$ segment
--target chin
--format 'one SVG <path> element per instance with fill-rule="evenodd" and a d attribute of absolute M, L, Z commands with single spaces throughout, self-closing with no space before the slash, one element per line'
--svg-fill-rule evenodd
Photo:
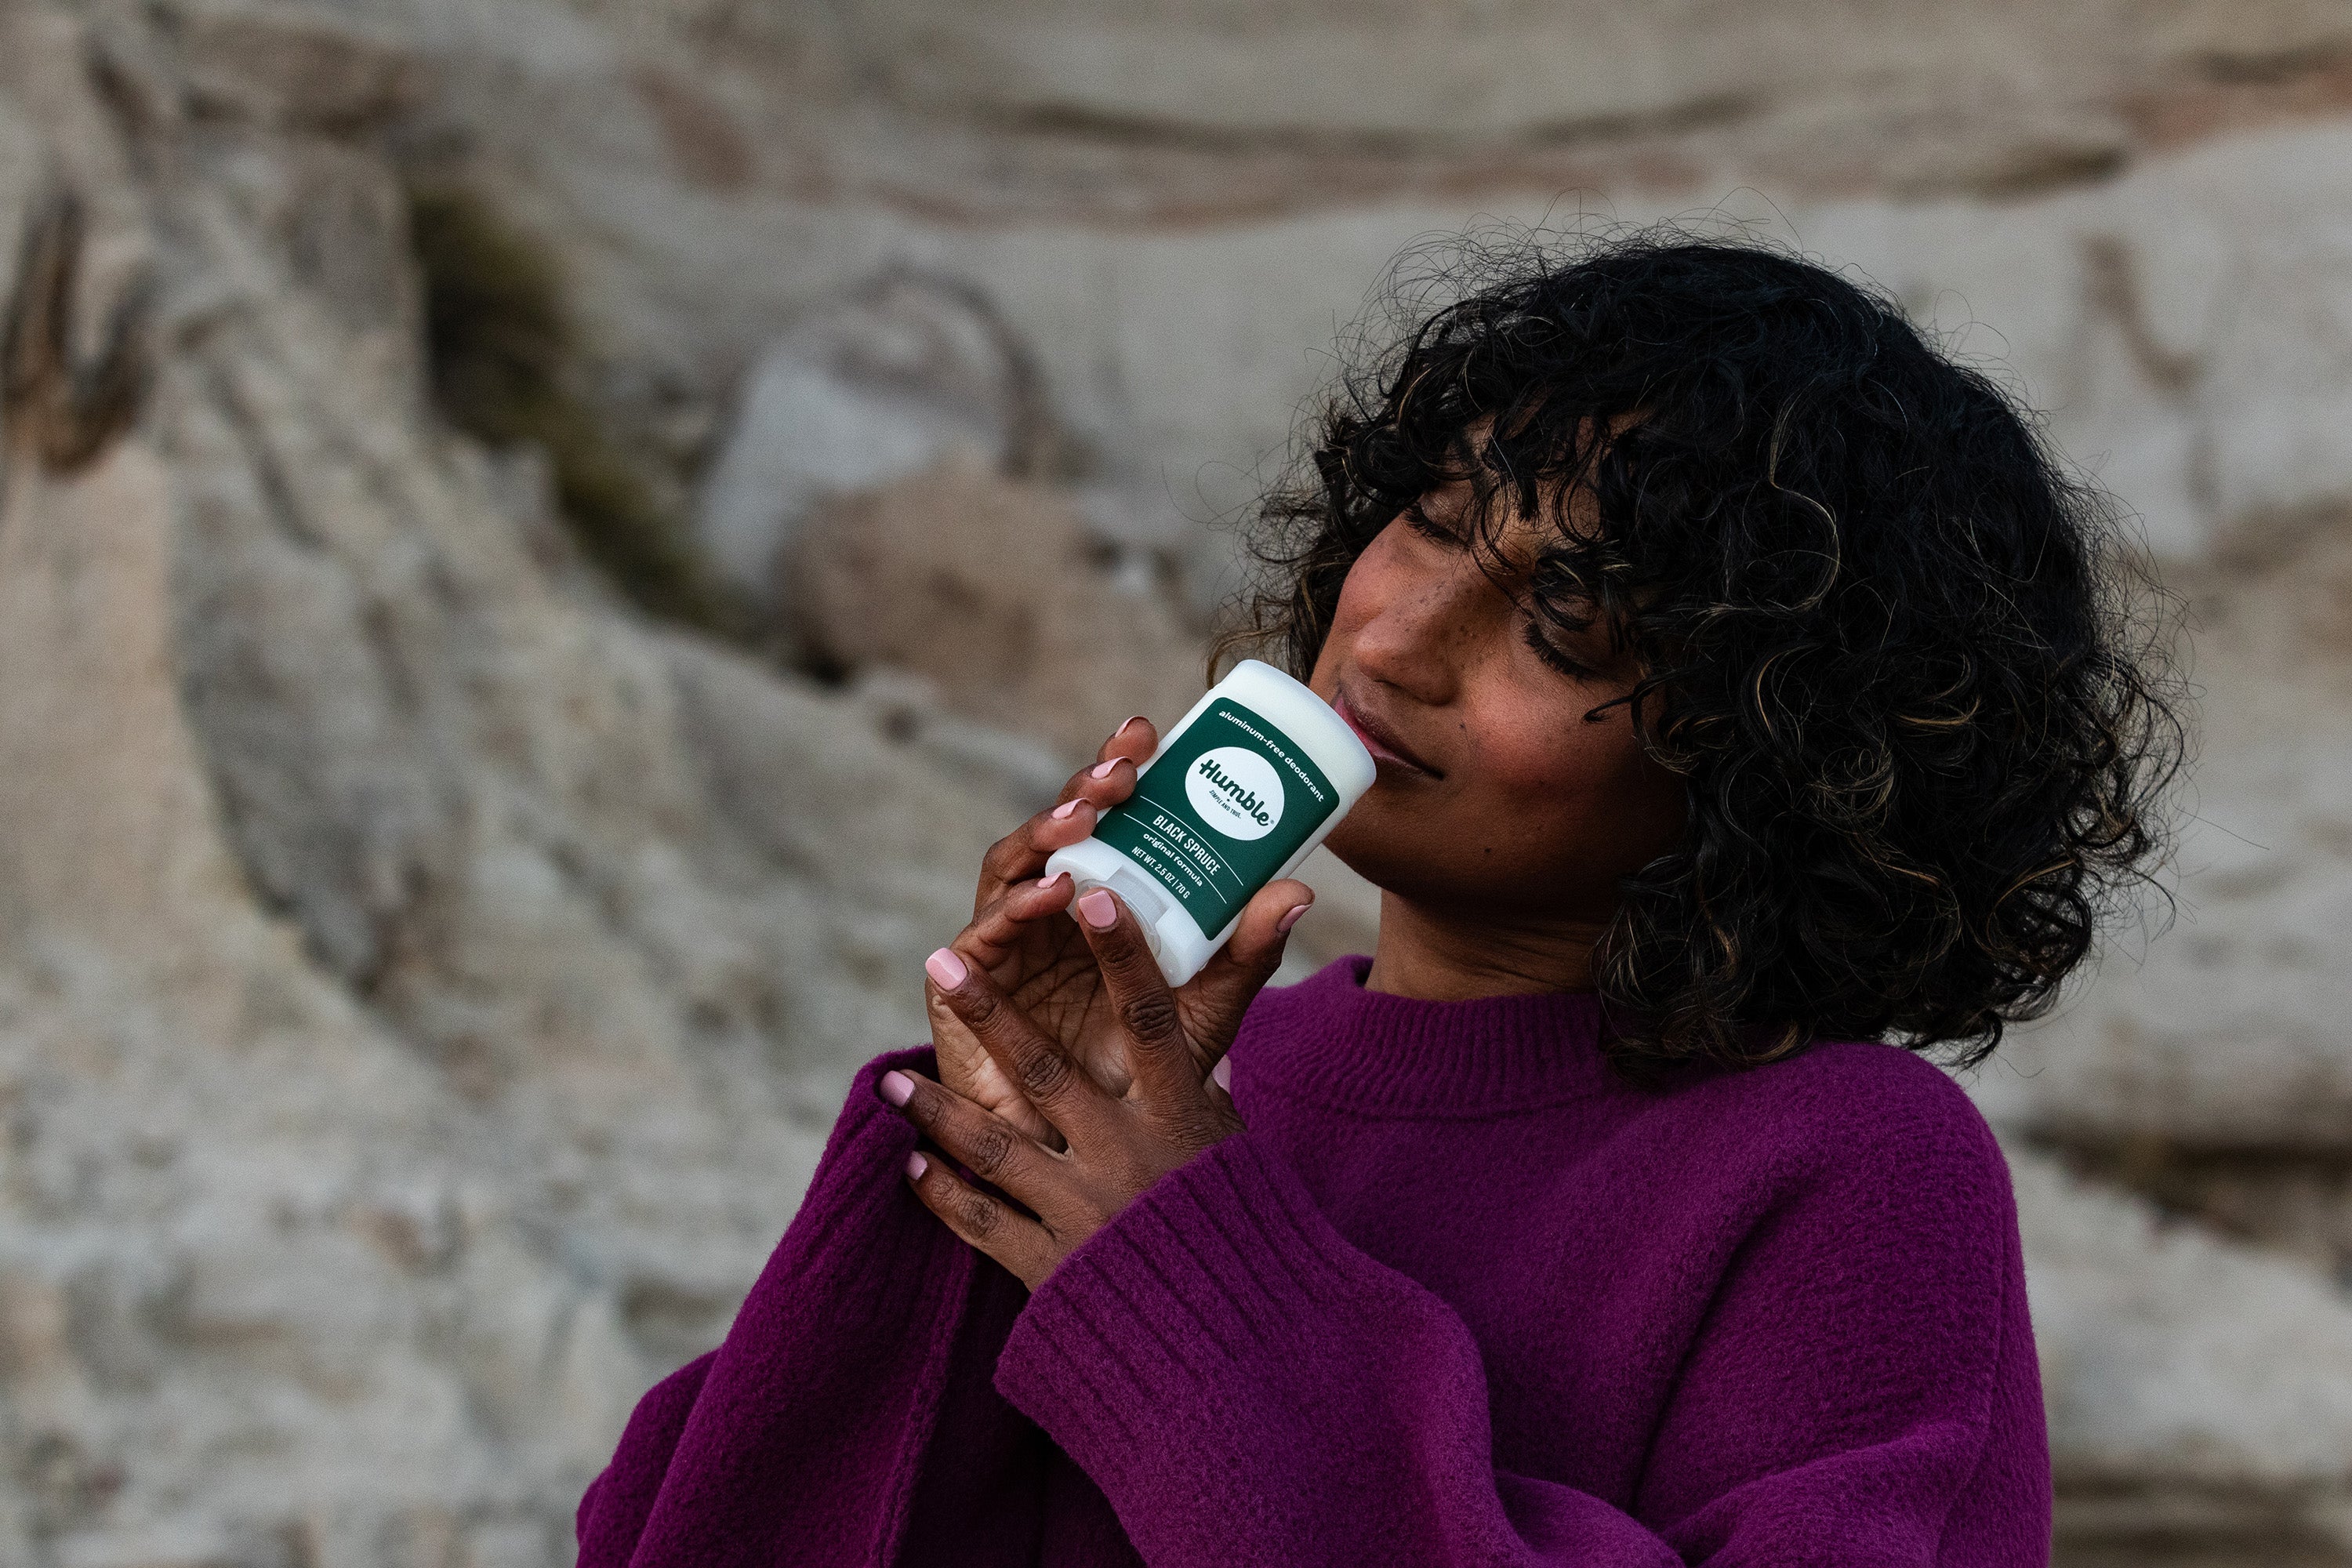
<path fill-rule="evenodd" d="M 1591 856 L 1566 867 L 1499 850 L 1495 856 L 1450 855 L 1447 850 L 1469 838 L 1421 813 L 1397 809 L 1367 811 L 1361 804 L 1327 839 L 1325 847 L 1348 868 L 1383 891 L 1428 910 L 1456 911 L 1475 918 L 1593 919 L 1604 921 L 1617 904 L 1614 878 L 1594 882 L 1590 874 Z"/>
<path fill-rule="evenodd" d="M 1394 833 L 1383 833 L 1363 806 L 1370 801 L 1370 795 L 1326 837 L 1324 847 L 1342 863 L 1378 887 L 1389 886 L 1382 873 L 1394 869 L 1391 852 L 1398 837 Z"/>
<path fill-rule="evenodd" d="M 1428 856 L 1413 853 L 1423 837 L 1387 814 L 1368 814 L 1360 806 L 1326 839 L 1325 847 L 1346 866 L 1376 887 L 1406 899 L 1419 900 L 1444 898 L 1451 889 Z"/>

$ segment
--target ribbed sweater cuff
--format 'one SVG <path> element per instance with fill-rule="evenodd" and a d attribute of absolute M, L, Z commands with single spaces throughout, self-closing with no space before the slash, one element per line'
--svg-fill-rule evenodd
<path fill-rule="evenodd" d="M 1265 1391 L 1254 1371 L 1269 1358 L 1288 1365 L 1328 1326 L 1338 1302 L 1357 1294 L 1379 1267 L 1339 1237 L 1280 1158 L 1244 1132 L 1229 1138 L 1161 1180 L 1073 1252 L 1030 1297 L 996 1364 L 998 1392 L 1049 1431 L 1117 1502 L 1130 1466 L 1152 1472 L 1157 1486 L 1179 1458 L 1168 1442 L 1184 1428 L 1202 1436 L 1228 1426 L 1223 1416 Z"/>
<path fill-rule="evenodd" d="M 879 1099 L 877 1079 L 894 1068 L 936 1076 L 935 1056 L 927 1047 L 887 1053 L 857 1071 L 812 1183 L 769 1268 L 785 1292 L 805 1296 L 810 1279 L 824 1279 L 831 1299 L 870 1332 L 911 1333 L 957 1300 L 967 1272 L 965 1249 L 948 1236 L 902 1181 L 904 1163 L 919 1143 L 917 1130 Z M 754 1299 L 771 1283 L 763 1277 Z"/>

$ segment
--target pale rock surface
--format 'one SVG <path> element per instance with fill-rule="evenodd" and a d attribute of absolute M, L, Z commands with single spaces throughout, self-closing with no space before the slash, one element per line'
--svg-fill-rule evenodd
<path fill-rule="evenodd" d="M 1155 582 L 1125 583 L 1070 500 L 1043 486 L 1005 479 L 970 453 L 953 454 L 921 474 L 830 503 L 808 521 L 781 567 L 790 619 L 818 663 L 853 672 L 885 666 L 932 681 L 944 705 L 998 728 L 1034 733 L 1072 763 L 1092 760 L 1097 747 L 1131 715 L 1145 714 L 1165 728 L 1183 713 L 1202 690 L 1205 646 L 1182 622 L 1174 597 Z"/>
<path fill-rule="evenodd" d="M 739 405 L 718 447 L 698 503 L 696 527 L 700 545 L 734 583 L 767 605 L 790 597 L 791 572 L 780 569 L 782 558 L 812 510 L 827 500 L 871 489 L 966 453 L 1003 471 L 1028 472 L 1043 459 L 1051 435 L 1034 366 L 983 297 L 970 288 L 899 271 L 872 279 L 845 297 L 814 308 L 761 353 L 745 375 Z"/>
<path fill-rule="evenodd" d="M 1063 411 L 1181 463 L 1244 461 L 1254 447 L 1167 441 L 1240 403 L 1258 440 L 1278 442 L 1337 321 L 1353 317 L 1367 279 L 1399 242 L 1480 211 L 1507 217 L 1696 213 L 1752 184 L 1814 246 L 1814 213 L 1852 204 L 1867 215 L 1936 210 L 1940 201 L 1888 203 L 1898 142 L 1985 169 L 2048 167 L 2011 194 L 2115 192 L 2143 172 L 2160 188 L 2176 152 L 2239 128 L 2337 130 L 2352 93 L 2340 62 L 2348 22 L 2339 7 L 2292 0 L 2173 5 L 2158 22 L 2121 0 L 2025 7 L 1785 1 L 1764 7 L 1677 3 L 1633 15 L 1599 5 L 1177 5 L 1133 13 L 1076 0 L 879 0 L 803 14 L 614 0 L 572 7 L 531 0 L 345 0 L 351 11 L 396 19 L 444 62 L 443 106 L 548 222 L 578 234 L 604 308 L 650 353 L 719 363 L 895 258 L 982 285 L 1041 354 Z M 2325 268 L 2325 247 L 2270 245 L 2280 226 L 2325 235 L 2342 160 L 2266 148 L 2238 159 L 2231 177 L 2167 204 L 2144 186 L 2130 235 L 2193 262 L 2254 231 L 2279 269 Z M 2012 290 L 2071 315 L 2098 307 L 2069 236 L 2050 234 L 2016 203 L 1966 248 L 2000 247 L 1999 268 L 1958 265 L 1932 286 L 1973 290 L 2022 268 Z M 1402 152 L 1380 183 L 1328 177 L 1384 137 L 1452 151 L 1444 174 Z M 2207 327 L 2210 301 L 2150 285 L 2158 346 Z M 1223 373 L 1236 341 L 1267 356 L 1287 395 Z M 697 146 L 727 136 L 742 147 L 740 179 L 711 182 Z M 1671 153 L 1640 169 L 1593 165 L 1592 147 L 1641 144 Z M 1242 89 L 1218 63 L 1285 76 L 1282 92 Z M 1285 139 L 1288 186 L 1272 200 L 1254 188 Z M 1549 171 L 1512 151 L 1548 138 L 1574 155 Z M 1766 125 L 1836 146 L 1835 155 L 1801 155 Z M 1186 361 L 1207 360 L 1223 396 L 1202 398 Z M 1710 128 L 1676 118 L 1710 102 L 1727 113 Z M 1990 316 L 2023 346 L 2056 340 Z M 1324 68 L 1283 72 L 1290 50 L 1315 55 Z M 1903 247 L 1931 262 L 1943 245 Z M 1182 258 L 1155 276 L 1150 255 Z"/>
<path fill-rule="evenodd" d="M 962 918 L 979 849 L 1053 785 L 1056 749 L 977 723 L 964 693 L 877 668 L 825 695 L 557 587 L 498 467 L 435 432 L 422 410 L 395 182 L 368 128 L 408 103 L 407 145 L 461 149 L 464 171 L 560 247 L 621 380 L 738 399 L 749 350 L 895 263 L 970 282 L 1035 352 L 1053 414 L 1122 486 L 1212 518 L 1247 497 L 1396 246 L 1480 213 L 1561 217 L 1559 191 L 1603 184 L 1619 218 L 1696 212 L 1751 179 L 1773 192 L 1725 208 L 1871 274 L 2053 406 L 2055 436 L 2120 489 L 2216 625 L 2184 922 L 1974 1086 L 2012 1140 L 2072 1563 L 2345 1562 L 2352 1321 L 2323 1269 L 2215 1237 L 2054 1165 L 2153 1141 L 2247 1155 L 2244 1225 L 2326 1265 L 2327 1244 L 2262 1232 L 2263 1159 L 2345 1160 L 2343 668 L 2338 582 L 2352 300 L 2341 7 L 2294 4 L 1972 7 L 1617 9 L 1579 37 L 1605 82 L 1552 73 L 1509 5 L 1428 40 L 1429 16 L 1334 8 L 870 3 L 815 11 L 626 0 L 355 0 L 315 12 L 213 3 L 159 27 L 129 9 L 0 4 L 0 224 L 13 229 L 54 161 L 89 200 L 86 315 L 150 266 L 162 287 L 156 391 L 140 429 L 75 475 L 9 461 L 0 522 L 0 1558 L 43 1568 L 560 1563 L 566 1511 L 645 1382 L 714 1339 L 790 1212 L 852 1060 L 920 1036 L 914 966 Z M 1327 898 L 1300 937 L 1360 948 L 1377 898 L 1312 870 Z M 1224 545 L 1202 529 L 1177 542 L 1196 595 L 1223 582 Z M 1253 74 L 1304 52 L 1361 64 L 1335 77 Z M 1065 41 L 985 78 L 971 64 L 1046 31 Z M 1318 103 L 1328 79 L 1409 89 Z"/>
<path fill-rule="evenodd" d="M 2269 620 L 2352 515 L 2351 117 L 2337 8 L 2286 4 L 2175 6 L 2158 23 L 2114 6 L 1885 8 L 1832 26 L 1807 4 L 1626 17 L 1585 40 L 1650 113 L 1685 101 L 1728 58 L 1777 82 L 1724 147 L 1703 127 L 1659 133 L 1679 167 L 1548 174 L 1489 114 L 1543 80 L 1464 98 L 1423 95 L 1453 71 L 1497 73 L 1495 39 L 1550 37 L 1508 5 L 1447 20 L 1463 40 L 1434 57 L 1414 41 L 1434 18 L 1298 5 L 1165 8 L 1130 17 L 1062 1 L 967 9 L 884 0 L 848 12 L 813 59 L 861 61 L 892 84 L 886 103 L 786 134 L 774 60 L 751 48 L 705 86 L 770 156 L 761 176 L 723 195 L 661 181 L 662 139 L 616 133 L 641 109 L 611 89 L 633 57 L 526 52 L 521 10 L 472 23 L 445 101 L 478 133 L 484 174 L 557 235 L 633 235 L 628 246 L 584 244 L 595 298 L 614 337 L 678 359 L 717 364 L 724 340 L 892 257 L 973 279 L 1036 351 L 1062 421 L 1202 519 L 1231 515 L 1283 458 L 1296 411 L 1333 367 L 1327 349 L 1400 245 L 1486 216 L 1565 226 L 1678 216 L 1782 238 L 1870 277 L 2044 409 L 2056 444 L 2120 496 L 2169 580 L 2231 614 L 2199 635 L 2192 665 L 2203 731 L 2179 863 L 2179 917 L 2150 944 L 2126 933 L 2075 1006 L 1980 1080 L 1989 1109 L 2034 1135 L 2109 1148 L 2133 1137 L 2269 1159 L 2345 1160 L 2351 1057 L 2332 981 L 2352 959 L 2345 896 L 2343 637 L 2255 658 L 2232 641 Z M 1457 147 L 1452 175 L 1402 153 L 1380 169 L 1313 137 L 1283 153 L 1286 195 L 1266 196 L 1275 143 L 1314 99 L 1246 93 L 1215 62 L 1337 38 L 1389 74 L 1350 112 L 1396 117 L 1356 131 Z M 1879 118 L 1897 102 L 1925 107 L 1906 132 L 1983 166 L 2023 167 L 2052 126 L 2106 124 L 2120 158 L 1995 187 L 1912 183 Z M 585 113 L 593 97 L 616 132 L 587 151 L 509 133 L 551 112 Z M 992 175 L 965 174 L 952 218 L 903 160 L 959 145 Z M 474 85 L 494 60 L 529 60 L 530 118 L 490 111 Z M 1203 603 L 1231 581 L 1226 541 L 1202 528 L 1179 545 Z M 1101 73 L 1072 72 L 1061 45 L 983 70 L 1046 27 L 1100 47 Z M 706 58 L 691 29 L 661 34 L 635 58 Z M 1846 149 L 1818 159 L 1777 138 L 1800 122 Z M 1198 93 L 1171 107 L 1136 60 L 1154 60 Z M 428 42 L 454 26 L 426 0 L 415 0 Z M 894 49 L 921 28 L 940 56 Z"/>
<path fill-rule="evenodd" d="M 2164 1223 L 2132 1199 L 2082 1184 L 2046 1158 L 2027 1153 L 2013 1157 L 2037 1326 L 2045 1338 L 2044 1364 L 2054 1423 L 2075 1439 L 2059 1456 L 2074 1472 L 2101 1481 L 2227 1483 L 2287 1487 L 2337 1476 L 2352 1428 L 2352 1309 L 2311 1272 L 2252 1249 L 2218 1241 L 2194 1226 Z"/>
<path fill-rule="evenodd" d="M 2352 1308 L 2322 1276 L 2271 1254 L 2217 1240 L 2196 1226 L 2159 1218 L 2143 1202 L 2078 1182 L 2044 1155 L 2011 1149 L 2028 1276 L 2060 1489 L 2060 1563 L 2335 1563 L 2352 1554 L 2352 1491 L 2347 1489 L 2344 1456 L 2352 1447 Z"/>
<path fill-rule="evenodd" d="M 855 109 L 803 124 L 822 91 L 784 92 L 782 70 L 750 49 L 721 59 L 690 31 L 642 33 L 636 53 L 601 35 L 598 52 L 553 48 L 564 26 L 525 0 L 455 16 L 435 0 L 403 0 L 428 41 L 452 38 L 432 111 L 466 127 L 474 174 L 577 259 L 586 303 L 625 357 L 673 365 L 686 379 L 731 386 L 745 344 L 893 262 L 961 279 L 984 291 L 1035 355 L 1057 419 L 1130 485 L 1196 520 L 1230 518 L 1289 457 L 1296 415 L 1332 370 L 1332 350 L 1402 246 L 1483 220 L 1574 231 L 1672 217 L 1778 239 L 1860 269 L 2050 409 L 2054 437 L 2125 497 L 2166 554 L 2193 558 L 2248 517 L 2342 501 L 2352 490 L 2339 429 L 2352 387 L 2341 349 L 2347 274 L 2341 228 L 2352 169 L 2352 88 L 2284 42 L 2269 84 L 2207 79 L 2229 58 L 2227 11 L 2201 9 L 2120 74 L 2116 90 L 2186 128 L 2104 172 L 2091 166 L 1991 205 L 1966 187 L 1890 195 L 1891 174 L 1850 152 L 1841 177 L 1807 184 L 1754 165 L 1748 135 L 1665 179 L 1526 168 L 1499 154 L 1444 183 L 1400 174 L 1365 188 L 1314 185 L 1226 211 L 1208 199 L 1154 217 L 1075 179 L 1041 212 L 1019 180 L 1086 146 L 1114 164 L 1134 145 L 1111 127 L 997 145 L 997 119 Z M 761 176 L 721 191 L 687 182 L 637 80 L 692 61 L 700 95 L 766 154 Z M 964 178 L 952 213 L 898 169 L 906 137 L 962 147 L 1000 178 Z M 1986 137 L 1985 158 L 2021 157 L 2025 122 L 1984 106 L 1928 138 L 1941 147 Z M 1196 525 L 1178 542 L 1199 604 L 1232 586 L 1228 542 Z M 2317 13 L 2283 5 L 2243 16 L 2236 47 L 2271 60 L 2266 42 L 2338 26 Z M 1833 94 L 1807 110 L 1816 129 L 1851 147 L 1874 147 L 1867 113 Z M 1199 154 L 1189 181 L 1213 165 L 1245 185 L 1251 156 Z M 1153 198 L 1184 181 L 1130 171 L 1118 178 Z M 1977 47 L 1989 62 L 2018 16 L 2006 14 Z M 1442 258 L 1425 258 L 1398 279 L 1409 295 Z M 1934 26 L 1978 27 L 1983 14 L 1965 6 Z"/>
<path fill-rule="evenodd" d="M 34 1568 L 268 1568 L 439 1564 L 533 1568 L 569 1561 L 569 1511 L 647 1381 L 714 1341 L 793 1209 L 852 1063 L 920 1037 L 919 957 L 968 912 L 971 868 L 1019 786 L 926 765 L 881 733 L 871 704 L 821 694 L 551 588 L 492 495 L 488 464 L 423 416 L 396 237 L 351 230 L 391 295 L 368 300 L 343 268 L 306 275 L 303 216 L 380 212 L 394 194 L 383 162 L 274 116 L 186 121 L 172 45 L 115 16 L 102 32 L 19 5 L 0 14 L 0 125 L 62 133 L 9 169 L 0 222 L 13 240 L 45 163 L 100 215 L 82 283 L 106 306 L 108 257 L 144 258 L 160 285 L 159 359 L 146 419 L 83 468 L 52 472 L 11 426 L 0 521 L 0 1560 Z M 85 53 L 139 44 L 160 115 L 131 134 L 90 95 Z"/>
<path fill-rule="evenodd" d="M 2192 674 L 2201 692 L 2198 762 L 2183 797 L 2173 904 L 2148 900 L 2148 932 L 2126 932 L 2097 975 L 2053 1022 L 2016 1041 L 2008 1065 L 1985 1073 L 1979 1095 L 1992 1114 L 2044 1140 L 2108 1150 L 2140 1140 L 2190 1152 L 2352 1158 L 2352 1050 L 2338 1007 L 2352 924 L 2352 528 L 2324 515 L 2263 545 L 2180 576 L 2196 625 Z"/>
<path fill-rule="evenodd" d="M 1633 9 L 1600 0 L 1496 0 L 1448 6 L 1414 0 L 1177 0 L 1139 10 L 1081 0 L 851 0 L 831 15 L 826 40 L 870 91 L 913 120 L 999 128 L 1000 137 L 1080 130 L 1159 157 L 1161 182 L 1182 153 L 1249 168 L 1290 154 L 1294 205 L 1311 199 L 1310 169 L 1328 176 L 1384 157 L 1392 175 L 1452 163 L 1568 169 L 1648 153 L 1652 181 L 1693 163 L 1734 163 L 1790 181 L 2018 189 L 2110 168 L 2175 130 L 2181 113 L 2165 100 L 2320 57 L 2346 43 L 2352 21 L 2327 5 L 2193 1 L 2158 8 L 2119 0 L 2021 6 L 1787 0 L 1764 7 L 1716 0 L 1671 0 Z M 1076 157 L 1032 155 L 1068 186 Z M 1845 136 L 1870 136 L 1864 157 Z"/>

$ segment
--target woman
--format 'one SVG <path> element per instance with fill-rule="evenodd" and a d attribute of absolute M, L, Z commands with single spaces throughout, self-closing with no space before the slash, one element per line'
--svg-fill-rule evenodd
<path fill-rule="evenodd" d="M 934 1050 L 887 1055 L 859 1076 L 803 1206 L 723 1345 L 649 1393 L 579 1515 L 586 1564 L 2028 1564 L 2048 1557 L 2051 1476 L 2011 1194 L 2000 1152 L 1965 1096 L 1919 1052 L 1969 1065 L 2051 1001 L 2151 847 L 2149 803 L 2177 758 L 2177 729 L 2125 608 L 2095 496 L 2071 486 L 2002 393 L 1927 345 L 1885 300 L 1771 250 L 1645 235 L 1559 261 L 1529 255 L 1424 322 L 1326 412 L 1311 481 L 1265 509 L 1275 581 L 1252 626 L 1348 718 L 1377 758 L 1379 779 L 1328 844 L 1383 891 L 1377 952 L 1260 994 L 1312 892 L 1294 880 L 1263 889 L 1223 956 L 1171 994 L 1118 900 L 1036 873 L 1130 790 L 1156 731 L 1131 720 L 1045 811 L 986 857 L 972 924 L 927 963 Z"/>

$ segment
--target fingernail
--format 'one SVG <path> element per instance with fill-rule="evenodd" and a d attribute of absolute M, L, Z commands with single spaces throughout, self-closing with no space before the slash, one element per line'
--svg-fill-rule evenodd
<path fill-rule="evenodd" d="M 1039 879 L 1036 886 L 1041 889 L 1049 889 L 1067 873 L 1054 873 L 1048 876 Z"/>
<path fill-rule="evenodd" d="M 1286 933 L 1307 911 L 1311 907 L 1311 903 L 1301 903 L 1293 907 L 1279 919 L 1276 929 L 1278 933 Z"/>
<path fill-rule="evenodd" d="M 1213 1068 L 1210 1076 L 1212 1080 L 1230 1094 L 1231 1069 L 1229 1058 L 1221 1058 Z"/>
<path fill-rule="evenodd" d="M 919 1180 L 927 1170 L 929 1162 L 925 1156 L 919 1152 L 909 1155 L 906 1163 L 907 1174 L 910 1180 Z"/>
<path fill-rule="evenodd" d="M 1076 798 L 1056 807 L 1050 815 L 1055 820 L 1066 819 L 1076 812 L 1083 802 Z"/>
<path fill-rule="evenodd" d="M 1108 778 L 1115 769 L 1121 759 L 1113 759 L 1100 763 L 1090 770 L 1090 776 L 1098 780 Z"/>
<path fill-rule="evenodd" d="M 1095 889 L 1079 898 L 1076 906 L 1082 917 L 1088 925 L 1097 930 L 1107 930 L 1115 925 L 1117 919 L 1116 904 L 1111 895 L 1106 889 Z"/>
<path fill-rule="evenodd" d="M 967 968 L 961 958 L 950 949 L 943 947 L 928 955 L 924 965 L 929 975 L 942 990 L 950 990 L 961 984 L 967 976 Z"/>
<path fill-rule="evenodd" d="M 878 1086 L 881 1095 L 893 1107 L 903 1107 L 910 1098 L 915 1087 L 912 1079 L 902 1072 L 893 1070 L 882 1075 Z"/>
<path fill-rule="evenodd" d="M 1139 714 L 1128 717 L 1115 732 L 1114 738 L 1124 733 L 1135 725 L 1143 721 L 1147 716 Z"/>

